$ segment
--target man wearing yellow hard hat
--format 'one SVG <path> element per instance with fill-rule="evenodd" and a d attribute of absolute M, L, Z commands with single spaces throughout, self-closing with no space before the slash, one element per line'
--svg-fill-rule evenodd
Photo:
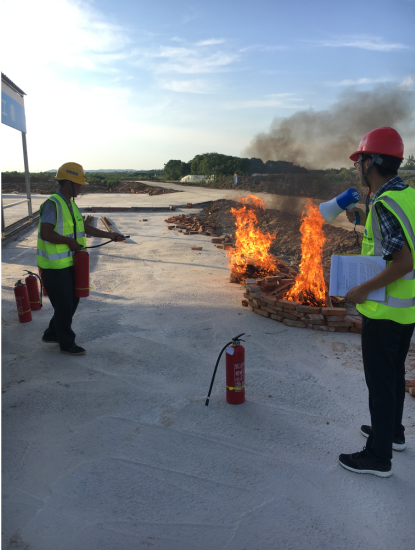
<path fill-rule="evenodd" d="M 82 165 L 72 162 L 67 162 L 60 167 L 55 177 L 59 183 L 59 190 L 41 205 L 37 249 L 37 264 L 41 269 L 42 281 L 54 309 L 54 314 L 42 338 L 44 343 L 59 343 L 61 353 L 77 356 L 86 354 L 84 349 L 75 343 L 75 334 L 72 328 L 72 319 L 80 299 L 74 295 L 74 252 L 86 246 L 86 235 L 120 241 L 124 238 L 120 233 L 102 231 L 83 222 L 82 216 L 74 200 L 80 193 L 83 185 L 87 185 Z"/>

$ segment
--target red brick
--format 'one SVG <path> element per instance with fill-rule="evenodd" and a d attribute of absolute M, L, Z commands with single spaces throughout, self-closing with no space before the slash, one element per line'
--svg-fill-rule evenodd
<path fill-rule="evenodd" d="M 296 310 L 301 313 L 319 314 L 321 310 L 321 307 L 308 306 L 298 305 L 297 307 L 296 305 Z"/>
<path fill-rule="evenodd" d="M 274 320 L 281 322 L 285 319 L 281 316 L 276 314 L 271 314 L 270 317 Z"/>
<path fill-rule="evenodd" d="M 362 332 L 362 330 L 358 328 L 352 327 L 350 327 L 350 331 L 348 331 L 352 333 L 361 334 Z"/>
<path fill-rule="evenodd" d="M 211 242 L 217 244 L 221 244 L 222 242 L 223 241 L 219 238 L 213 238 L 212 237 Z"/>
<path fill-rule="evenodd" d="M 247 305 L 249 306 L 247 306 L 249 310 L 254 311 L 254 307 L 250 304 Z"/>
<path fill-rule="evenodd" d="M 285 318 L 290 320 L 299 321 L 299 318 L 294 315 L 288 314 L 290 313 L 282 312 L 281 315 Z"/>
<path fill-rule="evenodd" d="M 243 297 L 249 299 L 249 295 L 247 292 L 243 294 Z"/>
<path fill-rule="evenodd" d="M 326 325 L 313 325 L 313 329 L 318 331 L 335 332 L 335 327 L 330 327 Z"/>
<path fill-rule="evenodd" d="M 256 307 L 260 308 L 262 306 L 263 302 L 261 300 L 257 298 L 253 298 L 252 301 Z"/>
<path fill-rule="evenodd" d="M 362 320 L 354 320 L 353 322 L 353 326 L 355 329 L 359 329 L 361 332 L 362 328 Z"/>
<path fill-rule="evenodd" d="M 283 299 L 277 302 L 277 305 L 281 305 L 282 307 L 295 310 L 298 305 L 301 305 L 297 302 L 291 301 Z"/>
<path fill-rule="evenodd" d="M 191 250 L 200 251 L 204 248 L 202 247 L 191 247 Z"/>
<path fill-rule="evenodd" d="M 349 320 L 345 320 L 343 321 L 328 321 L 327 324 L 328 326 L 341 327 L 349 327 L 353 326 L 353 321 Z"/>
<path fill-rule="evenodd" d="M 323 317 L 323 319 L 310 319 L 306 317 L 305 320 L 306 323 L 314 325 L 325 325 L 325 321 Z"/>
<path fill-rule="evenodd" d="M 347 320 L 345 316 L 329 315 L 327 315 L 327 321 L 333 322 L 338 321 L 342 321 Z"/>
<path fill-rule="evenodd" d="M 266 283 L 269 283 L 278 281 L 282 279 L 282 276 L 268 276 L 264 279 Z"/>
<path fill-rule="evenodd" d="M 303 322 L 296 320 L 292 320 L 285 318 L 282 323 L 288 326 L 300 328 L 305 328 L 306 326 L 307 325 Z"/>
<path fill-rule="evenodd" d="M 215 246 L 217 247 L 216 248 L 220 249 L 224 249 L 224 245 L 220 244 L 219 244 Z"/>
<path fill-rule="evenodd" d="M 350 328 L 351 327 L 345 327 L 339 326 L 335 327 L 335 329 L 336 332 L 340 332 L 344 333 L 349 332 Z"/>
<path fill-rule="evenodd" d="M 300 313 L 293 309 L 289 309 L 284 307 L 284 312 L 289 314 L 295 317 L 300 318 L 303 316 L 302 313 Z"/>
<path fill-rule="evenodd" d="M 305 315 L 306 319 L 315 320 L 324 321 L 324 316 L 320 314 L 316 313 L 309 313 Z M 324 323 L 319 323 L 322 324 Z"/>
<path fill-rule="evenodd" d="M 270 313 L 267 311 L 260 309 L 255 308 L 254 311 L 254 313 L 258 314 L 265 317 L 270 317 Z"/>
<path fill-rule="evenodd" d="M 248 300 L 244 299 L 241 300 L 241 305 L 244 307 L 248 307 Z"/>
<path fill-rule="evenodd" d="M 314 329 L 314 326 L 311 324 L 306 324 L 306 328 L 310 329 Z"/>
<path fill-rule="evenodd" d="M 329 315 L 344 316 L 348 313 L 347 312 L 345 308 L 338 308 L 322 307 L 321 312 L 322 315 Z"/>
<path fill-rule="evenodd" d="M 276 303 L 276 299 L 270 295 L 264 294 L 266 295 L 261 295 L 261 299 L 266 303 L 271 305 L 274 307 Z"/>

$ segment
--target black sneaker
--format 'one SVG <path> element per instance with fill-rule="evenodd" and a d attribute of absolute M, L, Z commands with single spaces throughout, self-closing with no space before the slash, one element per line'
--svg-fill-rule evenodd
<path fill-rule="evenodd" d="M 392 469 L 391 462 L 380 462 L 373 458 L 365 448 L 360 452 L 349 454 L 341 454 L 339 457 L 340 464 L 346 469 L 358 473 L 372 474 L 381 477 L 390 477 L 392 474 Z"/>
<path fill-rule="evenodd" d="M 393 450 L 399 451 L 403 451 L 406 447 L 405 439 L 404 435 L 400 436 L 395 436 L 393 439 L 393 444 L 392 446 Z M 361 434 L 365 437 L 368 438 L 372 430 L 372 427 L 367 425 L 362 425 L 360 429 Z"/>
<path fill-rule="evenodd" d="M 52 337 L 43 335 L 42 340 L 42 342 L 47 343 L 59 343 L 59 342 L 56 337 Z"/>
<path fill-rule="evenodd" d="M 86 352 L 87 351 L 83 348 L 74 344 L 73 346 L 66 350 L 60 350 L 61 352 L 62 353 L 71 355 L 75 356 L 84 355 Z"/>

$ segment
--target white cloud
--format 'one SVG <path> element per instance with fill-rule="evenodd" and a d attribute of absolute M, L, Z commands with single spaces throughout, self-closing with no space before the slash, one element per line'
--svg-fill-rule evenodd
<path fill-rule="evenodd" d="M 382 83 L 391 82 L 395 79 L 388 78 L 383 78 L 376 79 L 366 78 L 362 78 L 354 80 L 347 79 L 340 81 L 329 81 L 324 84 L 330 86 L 352 86 L 365 85 Z"/>
<path fill-rule="evenodd" d="M 411 76 L 406 77 L 397 87 L 402 90 L 409 91 L 415 91 L 415 79 L 414 77 L 410 75 Z"/>
<path fill-rule="evenodd" d="M 294 94 L 288 93 L 282 93 L 280 94 L 270 94 L 264 97 L 267 99 L 260 99 L 241 101 L 230 102 L 224 104 L 224 108 L 229 110 L 264 107 L 276 107 L 292 109 L 299 109 L 303 100 L 294 96 Z"/>
<path fill-rule="evenodd" d="M 226 41 L 223 39 L 215 39 L 211 38 L 213 39 L 209 39 L 197 42 L 196 45 L 197 46 L 203 46 L 218 45 L 223 43 Z"/>
<path fill-rule="evenodd" d="M 218 72 L 223 70 L 238 59 L 238 54 L 217 51 L 206 55 L 204 48 L 200 49 L 196 47 L 176 47 L 162 46 L 155 49 L 140 50 L 136 52 L 136 60 L 132 62 L 134 65 L 146 68 L 157 74 L 163 73 L 174 72 L 182 74 L 197 74 Z"/>
<path fill-rule="evenodd" d="M 190 93 L 205 94 L 212 93 L 212 87 L 206 81 L 202 80 L 192 80 L 184 81 L 172 80 L 174 81 L 164 82 L 162 85 L 163 88 L 171 91 L 183 93 Z"/>
<path fill-rule="evenodd" d="M 400 43 L 389 43 L 382 41 L 382 39 L 378 37 L 358 36 L 351 36 L 349 37 L 339 37 L 332 40 L 318 41 L 317 44 L 324 47 L 339 48 L 355 48 L 375 51 L 386 52 L 405 49 L 409 47 Z"/>

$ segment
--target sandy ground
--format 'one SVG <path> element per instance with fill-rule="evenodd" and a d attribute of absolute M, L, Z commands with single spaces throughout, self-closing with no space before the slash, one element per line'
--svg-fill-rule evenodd
<path fill-rule="evenodd" d="M 31 323 L 18 324 L 12 286 L 35 262 L 36 228 L 3 248 L 2 281 L 3 386 L 3 549 L 8 550 L 134 550 L 142 547 L 157 550 L 299 550 L 412 549 L 415 511 L 415 400 L 406 394 L 404 421 L 407 428 L 407 450 L 394 454 L 392 478 L 385 479 L 351 473 L 338 466 L 338 453 L 360 451 L 366 440 L 358 433 L 361 423 L 370 423 L 358 334 L 323 333 L 287 327 L 240 307 L 241 288 L 229 283 L 224 251 L 216 249 L 205 236 L 172 235 L 165 227 L 166 213 L 136 214 L 111 213 L 116 229 L 132 237 L 126 244 L 116 243 L 91 251 L 91 297 L 82 300 L 74 319 L 77 342 L 88 350 L 86 356 L 70 357 L 59 353 L 57 346 L 40 342 L 53 309 L 47 299 Z M 225 402 L 225 371 L 222 359 L 209 407 L 204 404 L 215 362 L 221 348 L 236 334 L 246 332 L 246 403 L 234 407 Z M 200 253 L 189 250 L 195 244 L 204 246 Z"/>

